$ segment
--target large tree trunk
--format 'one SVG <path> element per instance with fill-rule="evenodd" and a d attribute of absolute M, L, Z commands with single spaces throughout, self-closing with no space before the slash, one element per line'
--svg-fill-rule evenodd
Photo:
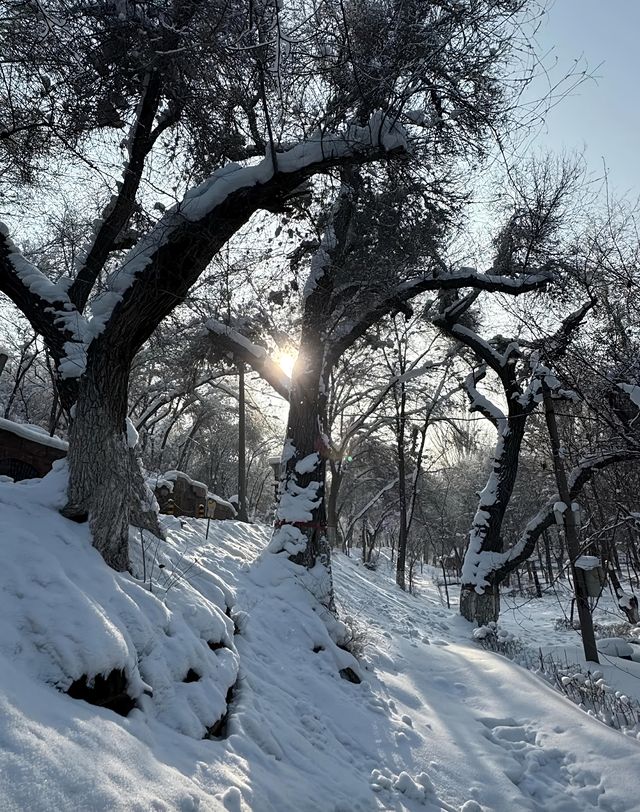
<path fill-rule="evenodd" d="M 89 520 L 95 546 L 110 566 L 119 571 L 127 570 L 129 566 L 128 540 L 129 508 L 132 492 L 131 459 L 126 440 L 128 369 L 120 369 L 115 365 L 93 356 L 81 381 L 69 438 L 69 479 L 68 502 L 63 512 L 65 516 L 78 521 Z"/>
<path fill-rule="evenodd" d="M 470 533 L 470 540 L 463 564 L 460 612 L 467 620 L 483 625 L 490 621 L 497 621 L 499 614 L 499 586 L 490 579 L 488 586 L 477 583 L 482 580 L 481 565 L 482 553 L 503 551 L 502 529 L 503 519 L 511 497 L 517 474 L 520 450 L 524 434 L 526 420 L 523 412 L 509 415 L 508 424 L 498 439 L 489 480 L 481 493 L 477 510 Z M 482 600 L 484 590 L 487 599 Z"/>
<path fill-rule="evenodd" d="M 129 569 L 128 531 L 130 522 L 161 537 L 162 533 L 154 508 L 152 496 L 145 482 L 135 450 L 128 447 L 126 425 L 129 368 L 96 355 L 90 358 L 86 373 L 81 380 L 71 427 L 68 459 L 69 467 L 68 501 L 63 511 L 64 515 L 77 521 L 89 521 L 94 545 L 109 565 L 120 572 Z"/>
<path fill-rule="evenodd" d="M 319 332 L 310 322 L 303 329 L 300 350 L 293 374 L 287 431 L 283 457 L 285 468 L 277 505 L 275 530 L 271 545 L 273 552 L 287 551 L 292 561 L 316 572 L 318 563 L 324 567 L 324 575 L 317 579 L 316 598 L 333 611 L 334 603 L 329 541 L 327 535 L 325 492 L 326 462 L 329 450 L 324 429 L 326 410 L 326 386 L 322 380 L 324 351 Z"/>
<path fill-rule="evenodd" d="M 494 622 L 498 619 L 500 610 L 500 598 L 499 587 L 496 585 L 492 585 L 485 588 L 484 592 L 478 593 L 475 589 L 463 586 L 460 595 L 460 612 L 467 619 L 477 623 L 480 626 L 486 625 L 490 622 Z"/>

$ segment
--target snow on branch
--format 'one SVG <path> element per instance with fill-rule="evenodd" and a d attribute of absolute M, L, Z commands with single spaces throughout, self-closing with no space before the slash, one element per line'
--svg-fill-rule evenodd
<path fill-rule="evenodd" d="M 332 362 L 338 358 L 375 323 L 388 314 L 407 310 L 406 303 L 423 292 L 430 291 L 470 288 L 487 291 L 517 294 L 536 290 L 546 285 L 554 277 L 549 271 L 543 271 L 538 274 L 523 274 L 513 278 L 479 272 L 472 268 L 464 267 L 457 271 L 441 270 L 434 269 L 428 273 L 408 279 L 396 286 L 373 302 L 371 306 L 356 318 L 334 334 L 328 354 L 328 359 Z M 496 360 L 502 357 L 495 352 Z"/>
<path fill-rule="evenodd" d="M 236 359 L 248 364 L 255 371 L 279 394 L 287 401 L 289 397 L 291 380 L 282 369 L 269 355 L 265 347 L 253 343 L 235 329 L 219 321 L 212 318 L 205 323 L 205 327 L 209 332 L 217 350 L 230 354 Z"/>
<path fill-rule="evenodd" d="M 324 231 L 320 244 L 312 256 L 311 263 L 310 272 L 304 287 L 303 294 L 303 300 L 309 298 L 313 291 L 317 289 L 321 279 L 325 276 L 328 268 L 331 264 L 331 252 L 337 247 L 336 233 L 331 223 Z"/>
<path fill-rule="evenodd" d="M 464 384 L 464 388 L 470 400 L 470 412 L 478 412 L 490 421 L 496 428 L 501 436 L 508 430 L 507 418 L 500 408 L 479 392 L 476 385 L 481 380 L 486 376 L 486 365 L 482 366 L 468 375 L 465 379 Z"/>
<path fill-rule="evenodd" d="M 471 349 L 485 364 L 489 366 L 500 375 L 502 372 L 507 362 L 504 354 L 497 352 L 486 340 L 482 338 L 474 331 L 461 324 L 455 323 L 448 325 L 444 328 L 449 335 L 460 340 L 464 344 Z M 443 327 L 441 319 L 434 319 L 434 324 L 439 327 Z"/>
<path fill-rule="evenodd" d="M 183 200 L 168 210 L 151 230 L 128 254 L 118 269 L 109 275 L 105 290 L 92 304 L 86 343 L 103 334 L 115 310 L 124 308 L 137 327 L 128 334 L 131 354 L 146 340 L 164 314 L 175 306 L 176 301 L 184 297 L 214 255 L 257 209 L 281 209 L 288 196 L 309 176 L 342 164 L 377 160 L 392 153 L 408 153 L 408 145 L 405 130 L 382 112 L 376 112 L 365 126 L 350 125 L 343 133 L 333 134 L 319 132 L 283 152 L 268 154 L 260 163 L 242 165 L 231 163 L 217 170 L 204 182 L 186 193 Z"/>
<path fill-rule="evenodd" d="M 24 314 L 36 331 L 45 337 L 58 361 L 58 368 L 62 378 L 73 377 L 78 369 L 84 370 L 84 340 L 87 326 L 86 321 L 72 303 L 67 292 L 70 279 L 54 283 L 34 265 L 23 256 L 11 239 L 6 225 L 0 222 L 0 290 L 8 296 Z"/>
<path fill-rule="evenodd" d="M 538 539 L 544 530 L 552 526 L 556 522 L 555 511 L 559 498 L 557 494 L 552 496 L 540 510 L 527 524 L 519 540 L 507 550 L 501 553 L 484 551 L 474 555 L 474 568 L 473 577 L 471 581 L 476 588 L 481 590 L 491 582 L 498 582 L 532 554 Z M 640 459 L 640 452 L 632 449 L 621 449 L 586 457 L 573 469 L 568 478 L 568 482 L 571 500 L 575 500 L 596 471 L 617 463 Z"/>
<path fill-rule="evenodd" d="M 544 337 L 535 341 L 521 342 L 525 346 L 538 350 L 550 361 L 557 361 L 565 354 L 574 335 L 581 326 L 590 310 L 594 308 L 597 303 L 596 299 L 592 297 L 564 318 L 554 335 Z"/>

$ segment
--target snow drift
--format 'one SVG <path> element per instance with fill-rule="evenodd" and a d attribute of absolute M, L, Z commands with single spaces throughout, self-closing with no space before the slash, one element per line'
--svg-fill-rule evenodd
<path fill-rule="evenodd" d="M 266 553 L 269 529 L 232 522 L 216 523 L 208 542 L 204 537 L 205 522 L 167 518 L 167 543 L 131 533 L 133 575 L 112 572 L 90 545 L 87 527 L 63 519 L 56 510 L 64 502 L 65 467 L 60 463 L 45 480 L 0 484 L 0 808 L 7 811 L 136 810 L 311 812 L 538 810 L 631 812 L 640 796 L 639 741 L 606 728 L 520 667 L 473 644 L 470 625 L 442 606 L 428 581 L 421 581 L 419 597 L 399 592 L 385 567 L 374 573 L 338 554 L 334 565 L 344 623 L 337 622 L 313 599 L 315 573 L 306 574 L 283 554 Z M 105 675 L 119 669 L 135 707 L 127 716 L 69 697 L 65 692 L 81 676 Z M 341 647 L 351 639 L 365 652 L 360 662 Z M 224 729 L 211 730 L 227 711 L 227 699 L 232 700 Z"/>

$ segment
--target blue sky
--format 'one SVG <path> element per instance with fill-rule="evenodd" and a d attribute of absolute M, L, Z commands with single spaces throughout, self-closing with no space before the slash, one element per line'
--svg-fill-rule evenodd
<path fill-rule="evenodd" d="M 595 78 L 584 83 L 549 113 L 546 124 L 534 144 L 539 148 L 560 151 L 564 149 L 584 152 L 590 172 L 601 175 L 603 171 L 603 159 L 609 171 L 610 186 L 617 196 L 640 196 L 640 0 L 556 0 L 552 3 L 536 37 L 542 52 L 551 52 L 545 61 L 551 65 L 557 57 L 557 66 L 553 71 L 558 77 L 572 67 L 573 60 L 582 58 Z"/>

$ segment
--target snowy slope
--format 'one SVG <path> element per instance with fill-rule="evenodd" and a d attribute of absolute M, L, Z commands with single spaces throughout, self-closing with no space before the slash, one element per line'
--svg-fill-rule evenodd
<path fill-rule="evenodd" d="M 169 520 L 169 540 L 158 549 L 147 549 L 146 584 L 142 578 L 141 552 L 135 535 L 131 542 L 138 578 L 109 571 L 90 545 L 86 528 L 63 520 L 55 510 L 63 498 L 64 466 L 59 466 L 43 481 L 0 485 L 0 795 L 0 810 L 255 810 L 259 812 L 366 812 L 370 810 L 557 810 L 569 812 L 594 809 L 621 812 L 640 809 L 640 743 L 593 720 L 530 673 L 474 644 L 470 626 L 438 603 L 437 593 L 424 583 L 421 596 L 404 595 L 391 582 L 386 568 L 373 573 L 338 554 L 334 566 L 341 611 L 366 632 L 362 663 L 334 644 L 346 628 L 326 618 L 312 597 L 313 575 L 304 577 L 284 556 L 264 555 L 269 530 L 232 522 L 212 523 L 208 542 L 204 537 L 206 522 Z M 60 691 L 83 671 L 123 667 L 140 706 L 125 717 L 66 696 Z M 221 711 L 228 686 L 240 668 L 224 738 L 204 741 L 201 735 Z M 339 676 L 346 667 L 360 674 L 363 683 L 355 685 Z M 198 671 L 199 681 L 182 682 L 188 667 Z M 147 588 L 151 568 L 154 592 Z"/>

